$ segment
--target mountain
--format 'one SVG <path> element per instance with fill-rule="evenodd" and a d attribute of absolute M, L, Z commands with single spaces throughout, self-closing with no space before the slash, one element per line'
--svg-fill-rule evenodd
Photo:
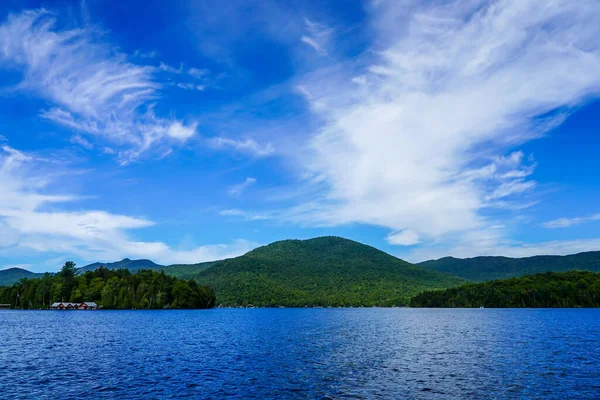
<path fill-rule="evenodd" d="M 550 272 L 503 280 L 498 280 L 481 283 L 472 283 L 451 289 L 424 292 L 411 299 L 411 307 L 468 307 L 525 308 L 600 307 L 600 274 L 587 271 L 571 271 L 558 273 Z"/>
<path fill-rule="evenodd" d="M 194 264 L 177 264 L 171 265 L 161 268 L 166 274 L 174 276 L 180 279 L 193 279 L 201 272 L 211 267 L 220 261 L 210 261 Z"/>
<path fill-rule="evenodd" d="M 426 289 L 446 288 L 465 283 L 464 279 L 413 265 L 370 246 L 338 237 L 322 237 L 308 240 L 288 240 L 276 242 L 256 249 L 242 256 L 218 262 L 195 276 L 198 283 L 213 286 L 217 296 L 217 304 L 229 305 L 284 306 L 387 306 L 408 304 L 410 297 Z"/>
<path fill-rule="evenodd" d="M 600 271 L 600 251 L 594 251 L 565 256 L 538 256 L 523 258 L 493 257 L 478 257 L 463 259 L 449 257 L 423 262 L 416 265 L 462 277 L 474 281 L 483 281 L 516 277 L 550 271 L 557 272 L 563 272 L 571 270 L 584 270 L 596 272 Z"/>
<path fill-rule="evenodd" d="M 9 268 L 4 270 L 0 270 L 0 286 L 6 286 L 11 285 L 16 282 L 23 278 L 29 278 L 27 279 L 38 278 L 44 275 L 41 273 L 36 273 L 20 268 Z"/>
<path fill-rule="evenodd" d="M 147 269 L 157 271 L 164 271 L 166 274 L 174 276 L 180 279 L 192 279 L 200 272 L 214 265 L 217 261 L 204 262 L 193 264 L 175 264 L 167 266 L 160 265 L 146 259 L 132 260 L 125 258 L 123 260 L 111 263 L 101 263 L 97 262 L 85 266 L 77 270 L 81 273 L 91 270 L 95 270 L 101 266 L 105 268 L 113 270 L 120 269 L 127 269 L 133 272 L 144 269 Z"/>
<path fill-rule="evenodd" d="M 155 263 L 149 260 L 145 259 L 135 260 L 131 260 L 126 258 L 120 261 L 109 263 L 100 263 L 98 262 L 87 265 L 78 269 L 78 273 L 84 273 L 87 271 L 91 271 L 95 270 L 101 266 L 107 269 L 115 270 L 118 269 L 127 269 L 132 272 L 137 271 L 143 269 L 160 270 L 166 267 Z"/>

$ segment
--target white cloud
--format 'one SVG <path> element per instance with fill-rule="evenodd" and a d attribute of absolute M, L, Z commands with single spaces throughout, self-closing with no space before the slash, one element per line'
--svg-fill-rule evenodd
<path fill-rule="evenodd" d="M 176 68 L 166 64 L 163 62 L 162 61 L 159 65 L 159 69 L 160 69 L 163 71 L 174 74 L 179 74 L 183 72 L 183 66 L 181 63 L 179 68 Z"/>
<path fill-rule="evenodd" d="M 200 69 L 195 67 L 187 68 L 189 69 L 184 68 L 183 64 L 180 64 L 179 68 L 176 68 L 161 62 L 158 67 L 160 70 L 172 75 L 187 76 L 192 78 L 192 83 L 188 77 L 188 82 L 180 81 L 171 82 L 170 84 L 185 90 L 189 90 L 204 91 L 209 83 L 208 75 L 211 72 L 207 69 Z"/>
<path fill-rule="evenodd" d="M 163 71 L 168 73 L 177 75 L 182 74 L 186 74 L 193 78 L 198 80 L 203 79 L 211 72 L 207 69 L 200 69 L 195 67 L 185 68 L 182 62 L 178 68 L 169 65 L 161 61 L 158 68 Z"/>
<path fill-rule="evenodd" d="M 347 62 L 316 71 L 298 81 L 313 112 L 324 124 L 311 141 L 308 156 L 303 153 L 302 162 L 316 184 L 325 188 L 310 206 L 299 207 L 297 218 L 327 224 L 365 223 L 386 227 L 393 232 L 411 232 L 422 241 L 458 240 L 457 236 L 471 234 L 487 237 L 490 225 L 498 225 L 498 220 L 488 216 L 486 209 L 495 208 L 513 212 L 535 203 L 527 197 L 537 184 L 530 178 L 536 164 L 519 152 L 509 152 L 518 145 L 541 135 L 566 119 L 569 108 L 600 94 L 600 3 L 593 1 L 554 1 L 541 6 L 534 0 L 483 2 L 409 3 L 400 8 L 395 0 L 373 2 L 370 13 L 376 34 L 373 47 L 356 64 Z M 504 230 L 496 229 L 488 239 L 496 244 L 503 240 Z M 360 85 L 352 84 L 356 76 L 361 76 Z"/>
<path fill-rule="evenodd" d="M 180 121 L 175 121 L 168 127 L 167 134 L 171 137 L 179 140 L 184 141 L 194 136 L 196 132 L 196 123 L 189 126 L 184 126 Z"/>
<path fill-rule="evenodd" d="M 220 211 L 218 215 L 225 216 L 234 217 L 238 217 L 248 221 L 265 220 L 273 218 L 269 215 L 264 213 L 257 213 L 243 210 L 239 209 L 226 209 Z"/>
<path fill-rule="evenodd" d="M 404 257 L 411 262 L 417 262 L 449 256 L 460 258 L 468 258 L 478 256 L 500 256 L 520 258 L 541 255 L 567 255 L 590 251 L 596 251 L 600 250 L 600 238 L 592 238 L 588 239 L 560 240 L 535 243 L 527 243 L 507 241 L 489 241 L 489 243 L 473 242 L 465 242 L 460 245 L 453 248 L 421 248 L 411 252 Z"/>
<path fill-rule="evenodd" d="M 259 246 L 261 244 L 241 239 L 236 239 L 230 244 L 220 244 L 199 246 L 190 250 L 176 250 L 168 248 L 164 249 L 155 253 L 142 252 L 141 254 L 148 254 L 152 255 L 153 259 L 160 263 L 170 264 L 173 263 L 182 263 L 187 264 L 208 261 L 223 260 L 221 259 L 236 257 L 244 254 Z"/>
<path fill-rule="evenodd" d="M 410 230 L 403 230 L 403 231 L 396 233 L 388 235 L 387 240 L 389 244 L 396 245 L 409 246 L 414 245 L 420 243 L 420 239 L 418 235 L 414 232 Z"/>
<path fill-rule="evenodd" d="M 157 56 L 157 52 L 155 50 L 148 52 L 143 52 L 139 50 L 136 50 L 133 55 L 134 57 L 138 57 L 144 59 L 151 59 L 156 57 Z"/>
<path fill-rule="evenodd" d="M 194 67 L 187 69 L 187 74 L 197 79 L 201 79 L 205 77 L 209 72 L 209 70 L 207 69 L 199 69 Z"/>
<path fill-rule="evenodd" d="M 165 152 L 158 157 L 159 160 L 165 158 L 173 153 L 173 150 L 171 149 L 167 149 Z"/>
<path fill-rule="evenodd" d="M 199 85 L 192 83 L 178 83 L 177 86 L 178 87 L 182 89 L 189 90 L 191 90 L 204 91 L 206 87 L 203 85 Z"/>
<path fill-rule="evenodd" d="M 77 134 L 71 137 L 70 142 L 73 144 L 77 144 L 85 148 L 86 149 L 93 149 L 93 144 L 88 141 L 88 140 Z"/>
<path fill-rule="evenodd" d="M 301 40 L 302 42 L 310 46 L 320 53 L 326 54 L 326 52 L 315 40 L 310 38 L 311 37 L 303 36 L 302 35 Z"/>
<path fill-rule="evenodd" d="M 222 137 L 216 137 L 208 140 L 209 146 L 218 149 L 230 148 L 237 152 L 246 153 L 256 157 L 266 157 L 274 154 L 275 150 L 271 143 L 263 145 L 258 144 L 254 139 L 234 139 Z"/>
<path fill-rule="evenodd" d="M 229 188 L 228 193 L 233 196 L 238 196 L 242 194 L 247 188 L 255 184 L 256 183 L 256 179 L 251 177 L 247 177 L 244 181 L 238 184 L 233 185 Z"/>
<path fill-rule="evenodd" d="M 305 22 L 307 33 L 308 34 L 301 37 L 301 41 L 311 47 L 319 53 L 327 56 L 327 52 L 326 48 L 329 43 L 330 37 L 333 31 L 333 30 L 320 23 L 317 23 L 305 18 Z"/>
<path fill-rule="evenodd" d="M 162 86 L 152 78 L 156 67 L 136 65 L 130 62 L 125 54 L 115 52 L 110 44 L 106 44 L 101 34 L 89 26 L 70 29 L 59 29 L 55 15 L 43 9 L 9 15 L 7 21 L 0 25 L 0 59 L 3 67 L 22 71 L 24 77 L 18 88 L 24 91 L 30 91 L 51 102 L 54 106 L 41 112 L 42 117 L 80 132 L 103 137 L 117 145 L 130 147 L 121 153 L 135 159 L 142 153 L 170 139 L 173 126 L 183 126 L 182 122 L 157 117 L 152 110 L 151 102 L 159 98 L 158 90 Z M 189 127 L 185 138 L 192 137 Z M 162 70 L 172 68 L 161 63 Z M 183 136 L 175 136 L 180 141 Z"/>
<path fill-rule="evenodd" d="M 542 224 L 543 227 L 551 229 L 560 228 L 564 228 L 572 226 L 581 224 L 587 222 L 596 221 L 600 221 L 600 214 L 596 214 L 594 215 L 586 216 L 582 217 L 568 218 L 560 218 L 546 222 Z"/>
<path fill-rule="evenodd" d="M 229 244 L 220 244 L 181 248 L 175 248 L 162 242 L 137 241 L 130 235 L 132 231 L 154 226 L 155 222 L 146 218 L 116 214 L 101 210 L 63 211 L 57 208 L 66 203 L 80 200 L 80 196 L 69 194 L 49 194 L 54 184 L 47 176 L 57 175 L 51 172 L 52 162 L 11 148 L 3 145 L 0 155 L 0 179 L 2 186 L 0 193 L 0 251 L 3 255 L 10 254 L 56 254 L 85 261 L 116 260 L 126 257 L 135 258 L 150 258 L 159 263 L 192 263 L 212 260 L 240 255 L 259 245 L 245 240 L 236 240 Z"/>

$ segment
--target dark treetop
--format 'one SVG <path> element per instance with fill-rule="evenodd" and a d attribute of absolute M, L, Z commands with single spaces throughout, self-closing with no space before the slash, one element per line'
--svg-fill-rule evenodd
<path fill-rule="evenodd" d="M 200 286 L 193 280 L 184 281 L 160 272 L 143 270 L 133 273 L 126 269 L 110 270 L 101 267 L 94 271 L 89 271 L 79 275 L 74 263 L 68 261 L 56 275 L 45 274 L 41 279 L 24 279 L 10 286 L 0 288 L 0 303 L 10 304 L 14 308 L 34 309 L 47 308 L 55 301 L 69 301 L 73 302 L 96 301 L 100 307 L 108 309 L 129 309 L 134 308 L 151 309 L 174 308 L 212 308 L 215 303 L 214 291 L 209 286 Z"/>
<path fill-rule="evenodd" d="M 477 307 L 520 308 L 527 307 L 538 308 L 600 307 L 600 274 L 586 271 L 571 271 L 559 273 L 550 272 L 517 278 L 479 283 L 466 284 L 456 288 L 434 291 L 426 291 L 416 296 L 411 299 L 411 306 L 418 307 Z"/>

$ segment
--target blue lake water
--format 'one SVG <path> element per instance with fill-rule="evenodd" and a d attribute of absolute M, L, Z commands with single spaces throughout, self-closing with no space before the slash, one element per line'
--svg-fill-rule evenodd
<path fill-rule="evenodd" d="M 572 309 L 538 310 L 452 309 L 216 309 L 204 311 L 0 311 L 0 398 L 219 398 L 279 399 L 292 398 L 328 399 L 345 398 L 600 398 L 600 310 Z"/>

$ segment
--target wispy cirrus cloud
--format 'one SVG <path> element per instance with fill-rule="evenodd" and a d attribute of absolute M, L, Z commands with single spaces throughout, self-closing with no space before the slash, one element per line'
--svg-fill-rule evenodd
<path fill-rule="evenodd" d="M 243 182 L 233 185 L 229 188 L 228 193 L 233 196 L 239 196 L 251 186 L 254 185 L 257 181 L 255 178 L 251 177 L 247 177 Z"/>
<path fill-rule="evenodd" d="M 252 212 L 235 208 L 233 209 L 226 209 L 219 211 L 219 215 L 229 217 L 241 218 L 241 219 L 249 221 L 266 220 L 270 219 L 273 217 L 266 213 Z"/>
<path fill-rule="evenodd" d="M 597 251 L 600 247 L 600 238 L 546 241 L 534 243 L 527 243 L 502 239 L 498 240 L 484 240 L 483 243 L 465 242 L 451 248 L 443 247 L 422 247 L 399 256 L 411 262 L 420 262 L 433 259 L 437 259 L 451 255 L 458 258 L 468 258 L 476 256 L 500 256 L 517 258 L 544 255 L 568 255 L 591 251 Z M 471 248 L 475 245 L 479 246 L 475 249 Z"/>
<path fill-rule="evenodd" d="M 122 163 L 126 163 L 138 157 L 142 153 L 167 142 L 183 142 L 195 134 L 195 126 L 172 118 L 163 118 L 154 114 L 152 104 L 159 99 L 160 84 L 153 78 L 157 67 L 137 65 L 129 61 L 127 55 L 116 51 L 107 43 L 101 33 L 88 26 L 70 29 L 58 28 L 57 15 L 43 9 L 39 9 L 10 15 L 6 21 L 0 25 L 0 57 L 3 67 L 22 71 L 23 77 L 17 88 L 26 91 L 30 91 L 51 102 L 54 106 L 40 111 L 42 117 L 80 132 L 100 137 L 124 148 L 119 154 Z"/>
<path fill-rule="evenodd" d="M 160 70 L 173 75 L 178 75 L 182 77 L 188 77 L 187 81 L 184 80 L 180 81 L 171 82 L 172 85 L 185 90 L 191 90 L 204 91 L 211 83 L 209 79 L 210 70 L 206 69 L 201 69 L 194 67 L 187 68 L 182 64 L 177 68 L 161 62 L 158 67 Z"/>
<path fill-rule="evenodd" d="M 543 223 L 542 226 L 550 229 L 565 228 L 581 224 L 588 222 L 596 221 L 600 221 L 600 214 L 596 214 L 594 215 L 590 215 L 581 217 L 567 218 L 560 218 Z"/>
<path fill-rule="evenodd" d="M 319 53 L 327 56 L 327 51 L 326 49 L 329 44 L 330 37 L 334 30 L 320 23 L 315 22 L 305 17 L 305 21 L 306 29 L 307 33 L 301 37 L 301 41 L 312 48 Z"/>
<path fill-rule="evenodd" d="M 255 139 L 235 139 L 223 137 L 216 137 L 208 140 L 208 145 L 213 148 L 218 149 L 230 149 L 240 153 L 245 153 L 257 157 L 265 157 L 273 155 L 275 153 L 275 149 L 271 143 L 269 142 L 265 144 L 259 144 Z"/>
<path fill-rule="evenodd" d="M 0 193 L 0 251 L 3 255 L 14 254 L 46 254 L 78 259 L 83 261 L 114 260 L 126 257 L 151 258 L 160 263 L 193 263 L 218 259 L 240 255 L 256 247 L 257 243 L 239 239 L 227 244 L 219 244 L 180 248 L 173 247 L 159 241 L 138 241 L 132 236 L 131 232 L 157 225 L 154 221 L 144 217 L 136 217 L 112 213 L 102 210 L 85 210 L 71 211 L 61 210 L 61 206 L 81 200 L 82 196 L 55 192 L 57 183 L 48 176 L 59 177 L 70 172 L 49 174 L 53 161 L 38 157 L 34 154 L 27 154 L 5 145 L 0 150 L 0 179 L 2 186 Z"/>
<path fill-rule="evenodd" d="M 93 149 L 93 144 L 89 141 L 80 135 L 76 134 L 71 137 L 70 141 L 72 144 L 79 145 L 86 149 Z"/>
<path fill-rule="evenodd" d="M 489 212 L 512 212 L 536 203 L 528 198 L 537 184 L 531 179 L 536 163 L 514 147 L 543 134 L 564 121 L 572 107 L 600 94 L 600 4 L 594 1 L 554 1 L 541 8 L 536 0 L 483 2 L 409 2 L 399 8 L 397 2 L 384 0 L 371 3 L 369 13 L 376 36 L 372 47 L 360 60 L 343 62 L 318 70 L 299 79 L 298 85 L 313 113 L 324 123 L 310 142 L 309 151 L 302 155 L 302 163 L 313 182 L 325 188 L 310 207 L 298 207 L 298 219 L 333 225 L 361 223 L 385 227 L 394 232 L 387 238 L 391 243 L 404 244 L 446 242 L 445 251 L 452 253 L 450 242 L 478 253 L 480 242 L 487 248 L 498 248 L 506 240 L 503 229 L 489 229 L 498 224 Z"/>

